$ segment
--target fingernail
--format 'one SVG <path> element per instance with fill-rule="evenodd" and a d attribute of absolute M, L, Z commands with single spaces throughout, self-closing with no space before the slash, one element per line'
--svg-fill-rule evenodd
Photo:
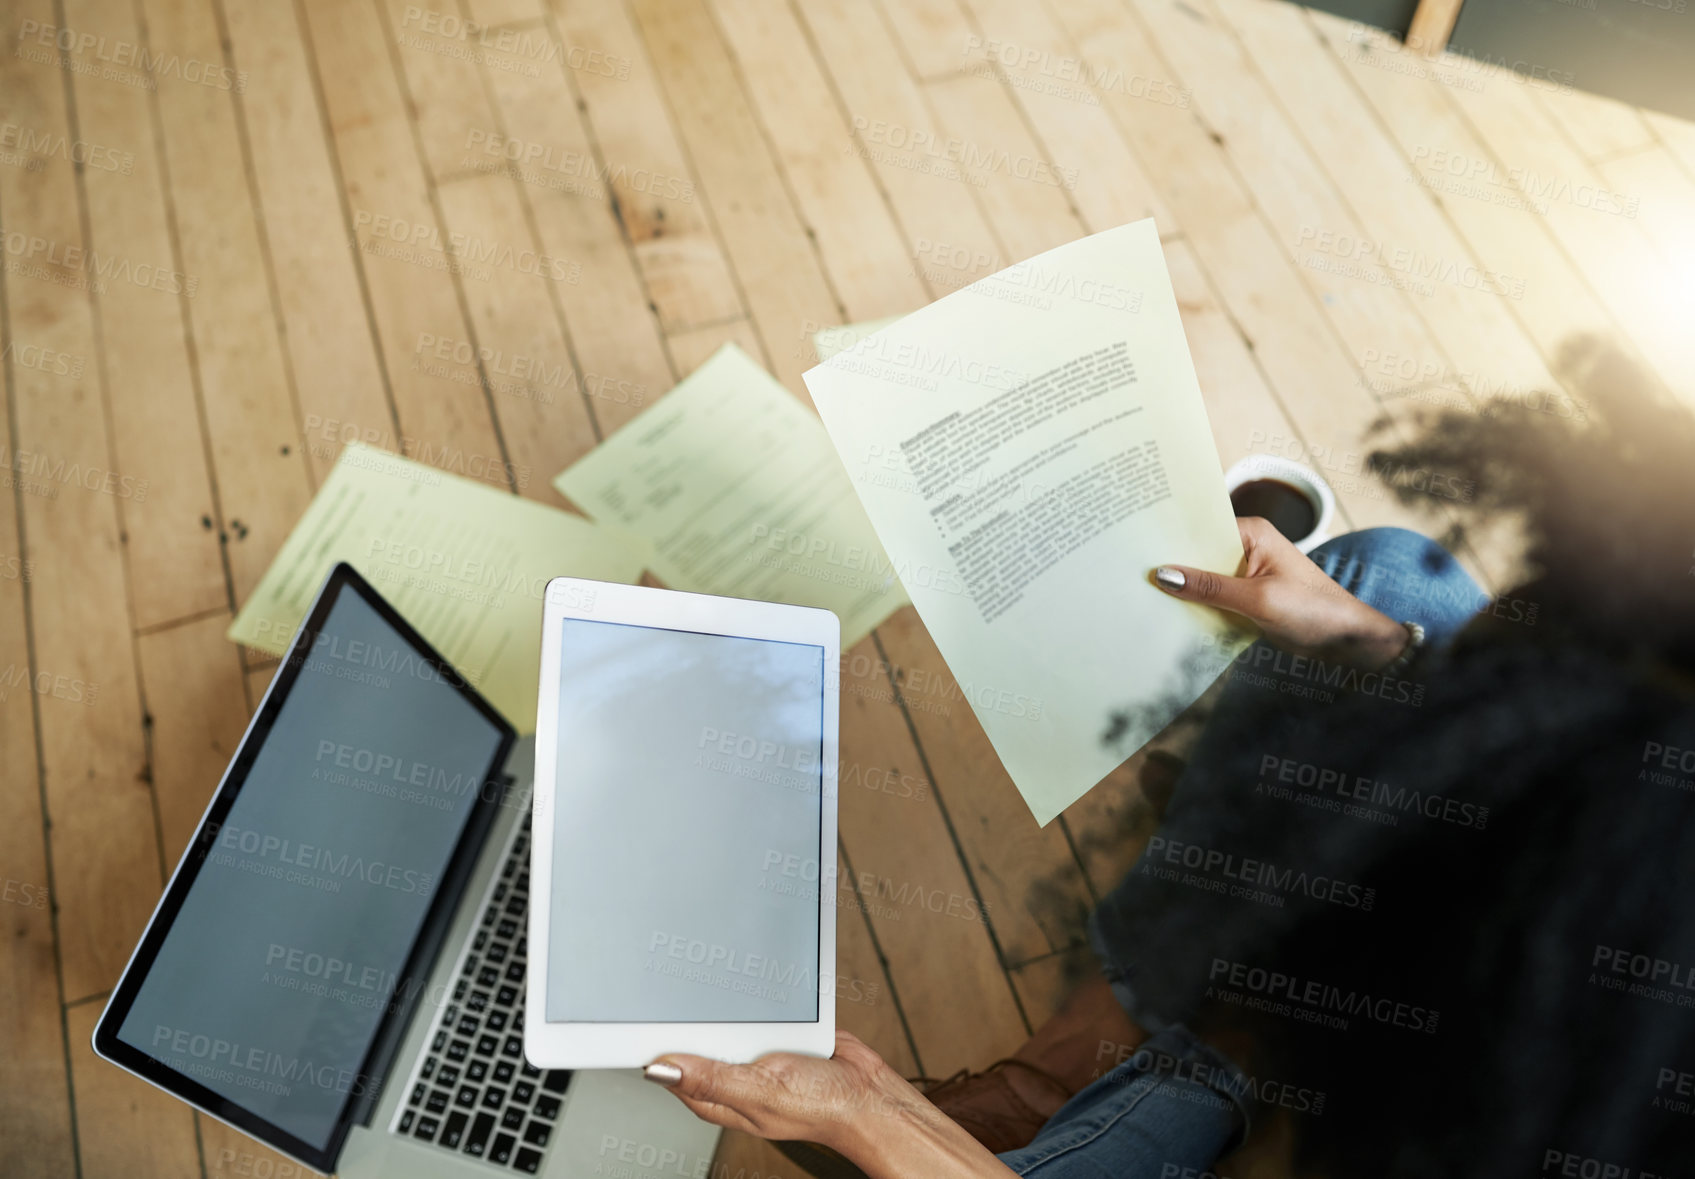
<path fill-rule="evenodd" d="M 1175 568 L 1163 566 L 1156 568 L 1154 575 L 1156 581 L 1163 589 L 1174 593 L 1183 589 L 1187 583 L 1183 572 Z"/>
<path fill-rule="evenodd" d="M 674 1086 L 682 1080 L 682 1072 L 680 1068 L 667 1062 L 654 1062 L 645 1067 L 643 1075 L 645 1079 L 667 1087 Z"/>

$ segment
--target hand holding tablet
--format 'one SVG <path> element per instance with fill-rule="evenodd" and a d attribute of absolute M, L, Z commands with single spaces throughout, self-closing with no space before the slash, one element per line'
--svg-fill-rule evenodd
<path fill-rule="evenodd" d="M 742 1062 L 775 1050 L 829 1057 L 834 1045 L 834 909 L 827 882 L 834 878 L 837 787 L 839 621 L 829 611 L 567 578 L 550 581 L 545 599 L 537 740 L 525 1054 L 538 1067 L 635 1068 L 668 1051 Z M 801 874 L 823 885 L 796 887 L 795 862 L 817 867 Z"/>

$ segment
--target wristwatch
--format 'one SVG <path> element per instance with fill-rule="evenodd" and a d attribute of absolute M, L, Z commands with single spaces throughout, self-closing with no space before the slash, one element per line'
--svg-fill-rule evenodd
<path fill-rule="evenodd" d="M 1399 654 L 1380 670 L 1383 675 L 1397 675 L 1408 667 L 1425 646 L 1426 632 L 1420 624 L 1409 620 L 1403 620 L 1402 625 L 1408 633 L 1408 641 Z"/>

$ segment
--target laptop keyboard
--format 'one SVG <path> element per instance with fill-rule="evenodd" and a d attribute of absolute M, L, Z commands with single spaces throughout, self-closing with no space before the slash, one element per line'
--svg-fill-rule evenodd
<path fill-rule="evenodd" d="M 540 1070 L 526 1062 L 523 1051 L 530 819 L 527 811 L 489 894 L 455 983 L 451 1003 L 441 1008 L 430 1031 L 428 1048 L 410 1082 L 411 1089 L 394 1127 L 394 1132 L 525 1174 L 538 1174 L 554 1134 L 571 1073 L 563 1070 Z"/>

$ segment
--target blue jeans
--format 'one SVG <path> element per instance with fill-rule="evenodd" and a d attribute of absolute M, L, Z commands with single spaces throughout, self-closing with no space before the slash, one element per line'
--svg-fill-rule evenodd
<path fill-rule="evenodd" d="M 1112 967 L 1113 956 L 1097 925 L 1094 936 L 1114 992 L 1132 1019 L 1153 1032 L 1133 1056 L 1077 1094 L 1049 1120 L 1030 1146 L 998 1156 L 1014 1173 L 1054 1179 L 1190 1179 L 1201 1174 L 1246 1134 L 1251 1116 L 1250 1083 L 1235 1065 L 1179 1024 L 1162 1024 L 1156 1013 L 1143 1010 L 1132 987 Z M 1453 638 L 1488 599 L 1453 557 L 1433 541 L 1409 530 L 1383 527 L 1346 534 L 1321 545 L 1309 554 L 1328 576 L 1363 601 L 1398 620 L 1416 622 L 1425 628 L 1427 646 L 1437 646 Z M 1213 721 L 1238 709 L 1263 706 L 1264 693 L 1250 697 L 1226 687 Z"/>

